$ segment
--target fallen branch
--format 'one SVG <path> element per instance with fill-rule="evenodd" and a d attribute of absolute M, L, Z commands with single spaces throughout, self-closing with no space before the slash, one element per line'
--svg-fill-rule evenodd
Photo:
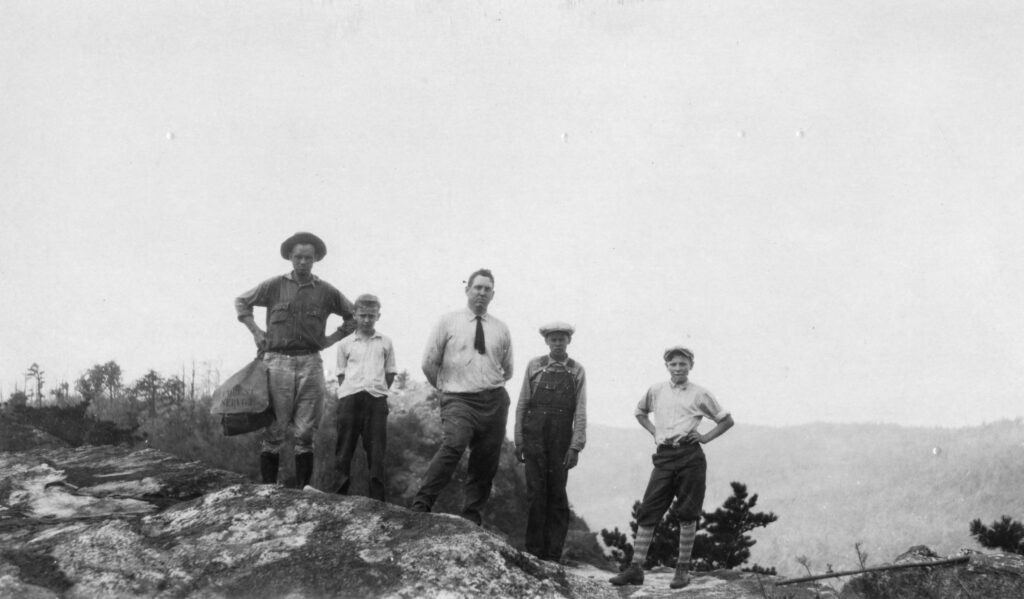
<path fill-rule="evenodd" d="M 775 584 L 779 586 L 836 577 L 847 576 L 877 571 L 891 570 L 921 567 L 925 567 L 963 563 L 969 561 L 969 556 L 961 556 L 963 557 L 952 558 L 928 562 L 918 562 L 866 568 L 861 570 L 843 571 L 785 580 Z"/>

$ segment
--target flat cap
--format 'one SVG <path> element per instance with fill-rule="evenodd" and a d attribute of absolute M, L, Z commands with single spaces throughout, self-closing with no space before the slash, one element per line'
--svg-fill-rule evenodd
<path fill-rule="evenodd" d="M 560 332 L 566 333 L 570 336 L 574 334 L 575 330 L 573 326 L 562 321 L 556 321 L 543 325 L 539 330 L 540 334 L 545 337 L 551 333 Z"/>
<path fill-rule="evenodd" d="M 694 359 L 694 355 L 691 350 L 681 345 L 677 345 L 668 348 L 664 351 L 663 356 L 664 361 L 668 362 L 673 355 L 679 354 L 684 356 L 692 363 Z"/>
<path fill-rule="evenodd" d="M 295 245 L 300 244 L 308 244 L 313 246 L 317 261 L 321 260 L 325 256 L 327 251 L 325 243 L 317 236 L 308 232 L 297 232 L 282 243 L 281 248 L 281 256 L 290 261 L 291 253 Z"/>

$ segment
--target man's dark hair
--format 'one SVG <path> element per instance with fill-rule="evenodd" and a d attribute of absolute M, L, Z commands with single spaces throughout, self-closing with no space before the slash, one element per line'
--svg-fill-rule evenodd
<path fill-rule="evenodd" d="M 492 273 L 489 269 L 482 268 L 473 272 L 469 277 L 466 282 L 466 286 L 467 288 L 471 286 L 474 279 L 478 276 L 484 276 L 490 279 L 493 287 L 495 282 L 494 277 Z"/>

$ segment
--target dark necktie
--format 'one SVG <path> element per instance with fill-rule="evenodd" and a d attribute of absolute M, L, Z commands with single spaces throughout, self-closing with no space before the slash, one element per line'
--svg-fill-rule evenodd
<path fill-rule="evenodd" d="M 481 354 L 485 354 L 486 347 L 484 339 L 484 333 L 482 325 L 482 320 L 481 316 L 476 316 L 476 328 L 474 344 L 474 348 Z"/>

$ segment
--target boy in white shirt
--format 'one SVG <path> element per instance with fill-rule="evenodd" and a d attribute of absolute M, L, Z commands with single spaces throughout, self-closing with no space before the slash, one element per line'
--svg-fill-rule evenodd
<path fill-rule="evenodd" d="M 380 316 L 380 301 L 375 295 L 365 294 L 358 297 L 354 303 L 357 331 L 340 341 L 337 354 L 338 379 L 339 383 L 337 423 L 338 435 L 336 448 L 337 466 L 342 479 L 337 493 L 346 495 L 351 481 L 350 469 L 357 442 L 361 435 L 369 470 L 369 497 L 384 502 L 387 483 L 385 463 L 388 407 L 387 400 L 388 391 L 396 375 L 395 357 L 391 340 L 375 331 L 375 324 Z"/>
<path fill-rule="evenodd" d="M 638 404 L 635 413 L 636 419 L 655 439 L 658 448 L 652 458 L 654 466 L 643 500 L 637 514 L 637 525 L 632 562 L 629 567 L 609 580 L 613 585 L 642 584 L 644 579 L 643 565 L 652 541 L 654 529 L 674 499 L 678 499 L 675 509 L 680 521 L 680 545 L 676 571 L 670 587 L 674 589 L 685 587 L 689 582 L 689 562 L 698 521 L 701 515 L 706 479 L 706 461 L 700 445 L 712 441 L 734 425 L 731 414 L 721 407 L 711 392 L 689 381 L 688 375 L 693 366 L 693 353 L 685 347 L 675 346 L 666 350 L 663 355 L 671 380 L 652 385 Z M 700 434 L 697 429 L 701 419 L 707 417 L 717 425 L 705 434 Z M 653 413 L 654 423 L 649 417 Z"/>

